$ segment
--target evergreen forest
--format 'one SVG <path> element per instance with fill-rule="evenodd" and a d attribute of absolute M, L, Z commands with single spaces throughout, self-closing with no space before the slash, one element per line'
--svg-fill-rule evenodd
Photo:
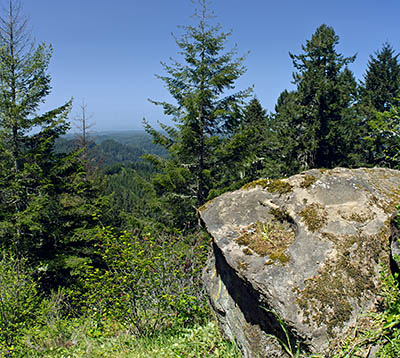
<path fill-rule="evenodd" d="M 207 259 L 211 239 L 202 228 L 197 213 L 201 206 L 224 192 L 231 191 L 259 178 L 283 178 L 311 168 L 358 167 L 383 167 L 400 169 L 400 65 L 399 52 L 386 42 L 371 55 L 362 79 L 356 79 L 350 68 L 357 56 L 346 56 L 338 52 L 339 37 L 329 25 L 321 24 L 309 39 L 304 39 L 300 53 L 291 53 L 294 89 L 282 91 L 272 112 L 264 109 L 252 87 L 236 89 L 236 82 L 245 72 L 246 57 L 227 45 L 232 34 L 223 30 L 209 14 L 211 10 L 206 0 L 195 2 L 197 26 L 184 26 L 182 36 L 176 39 L 178 60 L 171 54 L 160 54 L 160 59 L 173 57 L 163 64 L 158 76 L 171 98 L 170 102 L 150 100 L 163 109 L 168 124 L 161 121 L 156 129 L 144 118 L 143 131 L 99 134 L 91 131 L 83 103 L 78 135 L 69 135 L 72 100 L 68 99 L 58 107 L 43 113 L 38 110 L 51 91 L 49 68 L 52 52 L 50 44 L 32 41 L 21 7 L 11 0 L 0 20 L 0 357 L 241 357 L 238 348 L 221 337 L 211 315 L 201 282 L 202 270 Z M 386 347 L 382 357 L 398 357 L 400 353 L 400 297 L 396 281 L 388 282 L 391 312 L 385 317 L 395 323 L 380 336 Z"/>

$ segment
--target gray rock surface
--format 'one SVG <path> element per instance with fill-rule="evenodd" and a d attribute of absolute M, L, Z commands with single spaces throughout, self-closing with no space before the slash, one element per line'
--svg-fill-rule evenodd
<path fill-rule="evenodd" d="M 207 203 L 198 211 L 206 228 L 213 238 L 213 249 L 204 274 L 204 280 L 211 304 L 223 331 L 228 338 L 236 340 L 246 357 L 288 357 L 276 336 L 288 345 L 285 331 L 287 331 L 292 349 L 300 345 L 303 352 L 316 353 L 326 352 L 331 341 L 342 338 L 364 311 L 376 309 L 379 302 L 381 263 L 394 267 L 395 263 L 391 257 L 391 250 L 398 250 L 391 223 L 396 204 L 400 202 L 400 172 L 388 169 L 348 169 L 338 168 L 330 170 L 312 170 L 281 180 L 262 179 L 247 185 L 238 191 L 227 193 Z"/>

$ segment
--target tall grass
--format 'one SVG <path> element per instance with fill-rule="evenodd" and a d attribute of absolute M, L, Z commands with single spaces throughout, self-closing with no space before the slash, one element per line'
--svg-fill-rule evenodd
<path fill-rule="evenodd" d="M 62 325 L 61 331 L 56 331 L 51 328 L 37 332 L 31 331 L 25 338 L 25 349 L 20 352 L 21 356 L 36 358 L 90 358 L 94 357 L 115 358 L 193 358 L 197 357 L 210 358 L 240 358 L 241 354 L 236 346 L 223 340 L 215 323 L 210 322 L 202 326 L 196 326 L 176 332 L 164 333 L 150 337 L 137 338 L 122 331 L 115 330 L 110 326 L 109 334 L 102 333 L 101 335 L 96 333 L 96 327 L 93 327 L 90 321 L 76 321 L 70 320 Z"/>

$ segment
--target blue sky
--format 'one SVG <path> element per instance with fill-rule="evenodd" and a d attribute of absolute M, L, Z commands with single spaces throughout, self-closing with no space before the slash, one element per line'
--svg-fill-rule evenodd
<path fill-rule="evenodd" d="M 42 109 L 50 109 L 62 104 L 73 96 L 75 105 L 70 118 L 78 114 L 78 105 L 84 98 L 96 124 L 94 130 L 117 130 L 140 129 L 144 117 L 154 125 L 158 120 L 168 122 L 159 108 L 148 102 L 148 98 L 156 100 L 171 100 L 162 82 L 153 75 L 164 73 L 160 62 L 176 56 L 178 49 L 171 34 L 179 35 L 182 31 L 176 26 L 191 24 L 194 7 L 190 0 L 21 0 L 24 14 L 28 17 L 33 36 L 39 42 L 43 41 L 53 46 L 54 52 L 49 70 L 52 76 L 52 91 Z M 233 30 L 229 50 L 236 42 L 240 53 L 250 52 L 245 62 L 248 71 L 236 82 L 238 90 L 254 85 L 254 92 L 267 111 L 273 111 L 277 97 L 286 88 L 291 88 L 293 67 L 288 52 L 301 53 L 301 46 L 322 23 L 332 26 L 340 37 L 339 52 L 348 57 L 357 53 L 357 59 L 350 67 L 357 79 L 361 80 L 370 55 L 380 48 L 385 41 L 390 42 L 396 51 L 400 50 L 400 30 L 399 26 L 400 0 L 337 0 L 333 1 L 299 0 L 213 0 L 212 7 L 224 31 Z"/>

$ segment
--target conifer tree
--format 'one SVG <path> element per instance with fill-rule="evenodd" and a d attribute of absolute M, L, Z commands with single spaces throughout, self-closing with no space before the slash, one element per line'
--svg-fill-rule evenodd
<path fill-rule="evenodd" d="M 368 64 L 362 85 L 362 99 L 365 105 L 372 107 L 376 111 L 381 112 L 388 111 L 395 102 L 396 97 L 400 96 L 400 64 L 398 60 L 399 54 L 395 54 L 395 51 L 389 43 L 384 43 L 381 50 L 375 52 L 375 56 L 371 55 Z"/>
<path fill-rule="evenodd" d="M 225 91 L 233 89 L 235 81 L 244 73 L 243 57 L 236 57 L 236 48 L 230 51 L 225 51 L 226 43 L 230 33 L 222 32 L 219 25 L 211 25 L 211 18 L 208 5 L 206 0 L 198 0 L 199 8 L 195 14 L 198 21 L 197 26 L 184 26 L 184 34 L 180 39 L 176 39 L 182 58 L 182 62 L 174 61 L 170 64 L 162 64 L 167 74 L 159 77 L 166 85 L 176 103 L 158 102 L 153 102 L 162 106 L 165 114 L 171 116 L 176 126 L 160 125 L 164 132 L 157 132 L 145 121 L 145 128 L 153 137 L 157 143 L 169 149 L 170 159 L 166 162 L 161 162 L 157 159 L 153 158 L 160 166 L 163 172 L 156 180 L 156 187 L 160 194 L 174 202 L 186 203 L 184 210 L 188 210 L 189 207 L 202 205 L 206 201 L 209 192 L 213 185 L 210 172 L 215 160 L 214 154 L 224 137 L 230 136 L 237 123 L 239 106 L 248 94 L 248 90 L 224 95 Z"/>
<path fill-rule="evenodd" d="M 302 122 L 300 118 L 301 108 L 299 104 L 297 92 L 284 90 L 280 95 L 275 106 L 275 112 L 272 116 L 271 123 L 272 142 L 275 143 L 276 150 L 273 154 L 273 159 L 276 165 L 276 171 L 279 176 L 292 175 L 308 167 L 307 159 L 309 155 L 308 139 L 305 133 L 306 127 Z"/>
<path fill-rule="evenodd" d="M 45 262 L 54 266 L 66 266 L 67 257 L 75 257 L 81 246 L 84 229 L 89 229 L 93 222 L 92 215 L 98 195 L 86 178 L 82 165 L 75 154 L 58 154 L 54 152 L 55 140 L 69 129 L 66 119 L 71 106 L 71 100 L 59 107 L 42 114 L 38 114 L 39 106 L 50 92 L 50 77 L 47 71 L 52 49 L 44 44 L 35 45 L 31 42 L 26 29 L 27 24 L 21 14 L 19 5 L 15 0 L 10 0 L 7 12 L 0 18 L 0 246 L 15 251 L 17 255 L 26 256 L 34 263 Z"/>
<path fill-rule="evenodd" d="M 357 85 L 353 75 L 346 66 L 354 61 L 355 57 L 344 57 L 335 50 L 339 40 L 332 27 L 321 25 L 302 48 L 303 52 L 299 55 L 289 54 L 297 71 L 293 74 L 294 83 L 297 87 L 296 91 L 282 99 L 275 121 L 280 128 L 282 139 L 282 147 L 288 146 L 287 138 L 292 138 L 296 143 L 288 144 L 291 152 L 290 157 L 296 161 L 293 165 L 292 170 L 320 167 L 325 167 L 329 168 L 340 165 L 347 166 L 356 164 L 358 156 L 357 149 L 358 134 L 357 129 L 357 117 L 354 112 L 353 105 L 357 97 Z M 285 99 L 290 108 L 284 109 Z"/>
<path fill-rule="evenodd" d="M 398 58 L 390 44 L 385 43 L 380 51 L 375 52 L 375 56 L 371 55 L 366 72 L 364 76 L 364 81 L 361 85 L 361 111 L 364 117 L 364 136 L 368 139 L 366 146 L 368 150 L 367 157 L 368 164 L 373 165 L 392 166 L 391 158 L 395 158 L 395 153 L 391 152 L 391 148 L 395 148 L 392 144 L 393 137 L 389 135 L 387 131 L 380 131 L 376 125 L 376 121 L 378 120 L 377 113 L 382 113 L 391 110 L 392 106 L 396 104 L 397 98 L 400 94 L 400 65 Z"/>
<path fill-rule="evenodd" d="M 218 178 L 217 188 L 213 189 L 211 197 L 218 195 L 224 191 L 236 189 L 246 183 L 255 180 L 262 176 L 270 177 L 272 174 L 269 170 L 271 166 L 276 170 L 276 163 L 270 163 L 272 146 L 269 130 L 269 117 L 257 98 L 253 98 L 244 109 L 241 119 L 236 129 L 231 137 L 225 140 L 218 154 L 218 160 L 211 173 L 213 178 Z"/>
<path fill-rule="evenodd" d="M 379 133 L 381 139 L 381 143 L 384 143 L 381 154 L 384 159 L 384 165 L 394 169 L 400 169 L 400 97 L 396 97 L 397 103 L 392 104 L 388 111 L 380 112 L 375 112 L 375 118 L 369 121 L 369 123 L 372 133 Z"/>

